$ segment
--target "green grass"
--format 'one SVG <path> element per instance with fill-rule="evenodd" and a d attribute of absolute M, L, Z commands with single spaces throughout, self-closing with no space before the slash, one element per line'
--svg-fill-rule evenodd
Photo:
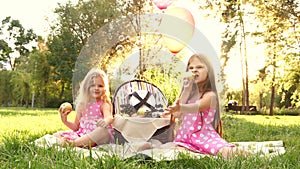
<path fill-rule="evenodd" d="M 51 134 L 59 130 L 63 130 L 67 129 L 61 122 L 58 114 L 57 109 L 34 109 L 12 108 L 0 108 L 0 168 L 41 168 L 45 169 L 50 168 L 122 168 L 129 169 L 140 168 L 144 169 L 149 168 L 159 169 L 164 168 L 184 169 L 193 168 L 197 169 L 202 168 L 244 168 L 248 169 L 259 168 L 268 169 L 266 168 L 287 169 L 300 168 L 300 158 L 299 154 L 300 150 L 300 146 L 299 142 L 300 138 L 300 116 L 263 116 L 259 115 L 255 116 L 239 115 L 223 115 L 223 121 L 225 133 L 224 138 L 230 142 L 283 140 L 286 153 L 269 159 L 264 157 L 252 156 L 246 158 L 236 157 L 235 159 L 227 160 L 221 158 L 207 157 L 200 159 L 194 159 L 186 155 L 181 155 L 178 160 L 157 162 L 146 159 L 129 159 L 123 160 L 116 157 L 104 157 L 97 159 L 93 159 L 89 157 L 83 157 L 69 148 L 63 151 L 59 151 L 57 147 L 52 147 L 48 149 L 39 148 L 32 144 L 32 141 L 46 134 Z M 74 118 L 75 114 L 74 112 L 70 115 Z"/>

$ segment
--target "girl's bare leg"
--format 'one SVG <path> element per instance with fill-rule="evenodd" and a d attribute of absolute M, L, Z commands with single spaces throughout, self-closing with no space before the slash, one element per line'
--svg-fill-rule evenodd
<path fill-rule="evenodd" d="M 108 132 L 106 128 L 100 127 L 99 127 L 95 129 L 95 130 L 90 133 L 83 136 L 72 141 L 66 141 L 69 142 L 69 145 L 73 145 L 75 147 L 84 147 L 86 148 L 97 145 L 108 143 L 110 139 L 109 137 L 110 137 Z"/>
<path fill-rule="evenodd" d="M 83 141 L 85 143 L 90 141 L 91 142 L 98 145 L 109 143 L 110 139 L 110 135 L 107 128 L 99 127 L 98 126 L 95 130 L 85 136 L 88 138 L 81 138 L 83 139 L 78 141 Z"/>
<path fill-rule="evenodd" d="M 53 134 L 53 135 L 61 140 L 61 144 L 64 145 L 71 145 L 75 147 L 89 147 L 99 144 L 97 145 L 108 143 L 110 139 L 110 136 L 106 128 L 100 127 L 99 127 L 92 131 L 92 132 L 74 140 L 69 140 L 63 137 L 58 133 Z"/>

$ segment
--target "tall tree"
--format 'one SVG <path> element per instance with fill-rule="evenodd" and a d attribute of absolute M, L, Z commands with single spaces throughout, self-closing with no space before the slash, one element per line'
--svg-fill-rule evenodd
<path fill-rule="evenodd" d="M 10 69 L 14 70 L 16 66 L 19 62 L 20 57 L 27 57 L 34 46 L 32 42 L 34 42 L 38 38 L 36 34 L 34 33 L 32 29 L 26 30 L 22 25 L 19 20 L 15 20 L 10 17 L 6 17 L 3 21 L 2 19 L 2 24 L 0 28 L 0 61 L 4 62 L 8 62 Z"/>
<path fill-rule="evenodd" d="M 56 14 L 58 14 L 58 23 L 55 25 L 53 25 L 53 32 L 48 43 L 50 53 L 49 58 L 49 62 L 54 80 L 60 83 L 61 88 L 58 100 L 63 100 L 65 97 L 70 98 L 70 96 L 64 96 L 66 90 L 72 89 L 72 77 L 74 70 L 76 61 L 82 48 L 86 43 L 89 37 L 90 37 L 99 29 L 109 21 L 113 19 L 116 13 L 115 2 L 110 0 L 96 1 L 87 1 L 79 0 L 77 4 L 74 5 L 69 2 L 64 5 L 59 4 L 55 11 Z"/>
<path fill-rule="evenodd" d="M 48 103 L 48 95 L 49 91 L 48 90 L 50 87 L 50 67 L 48 62 L 47 57 L 49 53 L 48 51 L 35 50 L 29 55 L 28 68 L 29 73 L 30 71 L 31 78 L 30 83 L 32 95 L 31 104 L 32 102 L 32 107 L 46 107 Z"/>
<path fill-rule="evenodd" d="M 220 9 L 222 13 L 221 21 L 226 24 L 226 28 L 223 33 L 221 51 L 222 51 L 221 58 L 223 61 L 223 67 L 226 67 L 227 63 L 229 59 L 230 52 L 236 47 L 240 50 L 239 51 L 242 69 L 242 85 L 243 89 L 242 96 L 242 114 L 244 110 L 249 111 L 249 91 L 248 68 L 247 45 L 247 40 L 246 36 L 247 34 L 245 28 L 246 26 L 245 19 L 244 19 L 247 14 L 244 7 L 244 2 L 240 0 L 228 0 L 220 3 Z"/>
<path fill-rule="evenodd" d="M 282 101 L 285 107 L 290 107 L 290 106 L 299 108 L 300 106 L 300 67 L 295 65 L 300 65 L 300 35 L 299 37 L 300 29 L 300 2 L 295 0 L 284 1 L 284 3 L 280 14 L 287 22 L 290 25 L 287 31 L 289 33 L 284 36 L 286 37 L 283 50 L 284 60 L 285 64 L 284 71 L 284 75 L 282 79 L 281 85 Z"/>
<path fill-rule="evenodd" d="M 130 75 L 134 75 L 138 79 L 144 79 L 143 74 L 149 67 L 151 61 L 159 51 L 154 49 L 160 46 L 158 42 L 161 36 L 152 34 L 146 31 L 151 29 L 149 25 L 154 23 L 158 24 L 158 21 L 154 19 L 154 17 L 146 14 L 155 9 L 147 0 L 134 0 L 132 1 L 118 1 L 116 8 L 119 12 L 115 16 L 121 16 L 110 21 L 95 33 L 89 40 L 79 58 L 87 64 L 79 70 L 82 70 L 92 66 L 96 66 L 100 67 L 110 75 L 112 75 L 116 69 L 124 74 L 131 73 Z M 120 63 L 134 55 L 138 56 L 134 62 L 138 63 L 135 72 L 129 72 L 129 67 L 133 67 L 133 64 L 128 64 L 127 67 L 120 68 Z M 152 50 L 150 50 L 149 44 L 152 44 Z M 110 80 L 116 80 L 115 78 Z M 112 84 L 116 84 L 114 81 Z"/>
<path fill-rule="evenodd" d="M 63 97 L 71 97 L 70 95 L 66 96 L 64 96 L 65 92 L 65 90 L 71 90 L 72 76 L 72 74 L 76 60 L 80 50 L 80 45 L 77 38 L 72 35 L 71 32 L 65 31 L 60 34 L 61 35 L 56 36 L 51 39 L 48 44 L 49 50 L 51 53 L 48 54 L 48 62 L 50 66 L 51 76 L 52 79 L 60 84 L 60 93 L 58 97 L 59 100 L 64 100 L 65 98 Z"/>
<path fill-rule="evenodd" d="M 266 65 L 270 79 L 270 88 L 271 92 L 270 107 L 270 115 L 274 114 L 273 110 L 274 106 L 276 91 L 280 85 L 281 81 L 281 77 L 285 77 L 281 73 L 284 69 L 289 64 L 285 58 L 289 56 L 299 56 L 299 37 L 297 37 L 297 31 L 299 34 L 299 25 L 296 24 L 299 19 L 299 2 L 292 0 L 291 1 L 281 0 L 277 1 L 273 0 L 267 2 L 260 0 L 256 1 L 251 1 L 253 5 L 258 9 L 255 14 L 262 23 L 262 30 L 258 35 L 263 36 L 263 41 L 267 46 L 265 50 L 268 59 Z M 294 85 L 290 85 L 289 88 L 292 86 Z"/>
<path fill-rule="evenodd" d="M 26 105 L 24 106 L 29 107 L 30 97 L 30 74 L 26 72 L 23 70 L 16 70 L 12 72 L 12 75 L 10 81 L 13 86 L 13 90 L 12 93 L 14 94 L 13 99 L 15 102 L 14 104 L 21 106 Z"/>
<path fill-rule="evenodd" d="M 117 42 L 111 46 L 106 55 L 105 54 L 100 64 L 104 67 L 105 70 L 109 69 L 104 65 L 108 65 L 112 58 L 124 60 L 128 55 L 128 54 L 133 52 L 134 50 L 138 49 L 138 53 L 139 57 L 138 61 L 139 63 L 138 70 L 136 73 L 136 78 L 143 79 L 143 74 L 146 70 L 146 66 L 145 63 L 149 54 L 145 49 L 147 44 L 146 39 L 151 39 L 153 42 L 158 40 L 152 36 L 147 35 L 147 33 L 143 32 L 151 21 L 147 20 L 152 18 L 145 18 L 145 14 L 151 12 L 153 9 L 147 0 L 134 0 L 132 1 L 119 1 L 117 4 L 117 8 L 120 12 L 123 19 L 116 18 L 115 23 L 111 24 L 113 30 L 109 32 L 112 33 L 115 38 L 111 38 Z M 118 27 L 122 27 L 121 31 Z"/>
<path fill-rule="evenodd" d="M 10 81 L 12 75 L 12 71 L 6 70 L 0 70 L 0 101 L 0 105 L 6 106 L 10 106 L 12 105 L 12 101 L 14 96 L 13 92 L 11 92 L 13 89 L 13 87 Z"/>

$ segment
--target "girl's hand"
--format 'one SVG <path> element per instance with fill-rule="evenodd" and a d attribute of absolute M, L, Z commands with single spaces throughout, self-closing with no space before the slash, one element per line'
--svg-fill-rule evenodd
<path fill-rule="evenodd" d="M 61 104 L 59 110 L 59 111 L 61 118 L 62 121 L 65 122 L 67 121 L 67 117 L 68 115 L 72 110 L 72 106 L 69 102 L 65 102 Z"/>
<path fill-rule="evenodd" d="M 191 91 L 194 81 L 194 74 L 190 72 L 186 72 L 185 74 L 184 72 L 183 83 L 183 87 L 185 91 Z"/>
<path fill-rule="evenodd" d="M 70 139 L 64 137 L 62 138 L 61 139 L 61 145 L 64 146 L 69 146 L 74 145 L 74 141 L 72 140 L 68 140 Z"/>
<path fill-rule="evenodd" d="M 100 127 L 106 128 L 108 125 L 104 119 L 99 119 L 97 122 L 97 126 Z"/>
<path fill-rule="evenodd" d="M 61 107 L 59 109 L 60 116 L 62 121 L 65 122 L 67 121 L 67 118 L 68 114 L 73 110 L 67 109 L 63 109 L 65 108 Z"/>
<path fill-rule="evenodd" d="M 178 118 L 180 115 L 181 114 L 180 109 L 180 100 L 178 99 L 173 105 L 168 107 L 162 115 L 162 117 L 167 117 L 168 115 L 172 115 L 176 118 Z"/>

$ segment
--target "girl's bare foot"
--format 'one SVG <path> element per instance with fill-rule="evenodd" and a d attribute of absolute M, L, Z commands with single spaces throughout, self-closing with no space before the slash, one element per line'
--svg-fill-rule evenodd
<path fill-rule="evenodd" d="M 245 149 L 237 147 L 224 147 L 220 149 L 219 152 L 219 153 L 223 158 L 228 159 L 238 156 L 246 157 L 250 155 L 251 155 L 251 153 L 246 151 Z"/>

